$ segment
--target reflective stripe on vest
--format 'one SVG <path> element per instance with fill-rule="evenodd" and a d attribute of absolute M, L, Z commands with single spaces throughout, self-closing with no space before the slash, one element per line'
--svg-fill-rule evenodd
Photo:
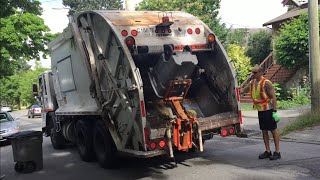
<path fill-rule="evenodd" d="M 265 92 L 265 85 L 268 80 L 271 83 L 270 81 L 263 77 L 262 77 L 257 86 L 256 85 L 256 79 L 250 81 L 250 95 L 253 100 L 254 106 L 254 108 L 258 110 L 259 111 L 264 111 L 272 109 L 272 105 L 270 101 L 271 100 Z"/>

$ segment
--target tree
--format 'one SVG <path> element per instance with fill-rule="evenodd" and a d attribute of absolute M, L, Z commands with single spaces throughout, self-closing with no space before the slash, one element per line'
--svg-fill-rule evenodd
<path fill-rule="evenodd" d="M 43 19 L 38 16 L 41 12 L 40 4 L 38 1 L 24 0 L 3 0 L 6 2 L 1 2 L 0 19 L 0 79 L 7 76 L 11 75 L 18 69 L 27 61 L 33 59 L 40 60 L 40 53 L 43 52 L 45 57 L 47 50 L 45 46 L 54 36 L 49 33 L 49 29 L 44 23 Z"/>
<path fill-rule="evenodd" d="M 75 12 L 87 10 L 94 10 L 111 9 L 115 9 L 120 10 L 118 9 L 123 9 L 123 4 L 122 0 L 63 0 L 63 5 L 68 6 L 72 9 L 69 10 L 69 14 L 74 14 Z"/>
<path fill-rule="evenodd" d="M 41 12 L 42 10 L 40 6 L 40 2 L 36 0 L 1 0 L 0 17 L 1 18 L 7 17 L 15 14 L 17 9 L 19 8 L 20 10 L 24 12 L 28 12 L 35 15 L 41 15 Z"/>
<path fill-rule="evenodd" d="M 37 83 L 38 79 L 38 75 L 44 72 L 46 69 L 42 67 L 36 67 L 36 69 L 34 70 L 20 71 L 20 72 L 6 78 L 4 78 L 0 79 L 0 103 L 2 102 L 6 102 L 6 104 L 14 105 L 18 105 L 19 110 L 21 106 L 28 106 L 32 104 L 36 103 L 36 101 L 32 94 L 32 85 L 33 83 Z"/>
<path fill-rule="evenodd" d="M 272 36 L 271 32 L 265 31 L 260 31 L 249 36 L 248 46 L 247 48 L 246 55 L 251 58 L 251 64 L 259 64 L 271 53 L 272 49 L 272 43 L 271 45 L 272 40 Z"/>
<path fill-rule="evenodd" d="M 246 80 L 249 74 L 252 67 L 250 64 L 250 58 L 245 55 L 245 48 L 235 44 L 231 44 L 227 46 L 227 51 L 230 61 L 234 68 L 235 69 L 237 78 L 240 84 L 245 80 Z"/>
<path fill-rule="evenodd" d="M 232 32 L 232 30 L 228 33 L 226 42 L 227 46 L 229 44 L 234 44 L 238 45 L 242 47 L 246 46 L 246 39 L 248 31 L 248 29 L 244 28 L 240 28 L 238 29 L 234 29 Z"/>
<path fill-rule="evenodd" d="M 218 10 L 220 7 L 220 0 L 174 0 L 170 1 L 164 0 L 143 0 L 143 1 L 139 3 L 136 9 L 139 10 L 148 10 L 171 11 L 184 11 L 194 15 L 198 17 L 211 28 L 219 39 L 223 42 L 224 42 L 227 35 L 228 31 L 224 23 L 220 23 L 220 19 L 217 17 L 219 12 Z"/>
<path fill-rule="evenodd" d="M 20 93 L 20 103 L 23 105 L 28 106 L 36 103 L 36 101 L 32 93 L 32 84 L 37 84 L 38 82 L 38 75 L 42 73 L 48 69 L 41 67 L 36 67 L 36 69 L 34 70 L 25 71 L 20 74 L 20 76 L 23 76 L 23 78 L 21 78 L 19 83 L 20 83 L 19 89 Z"/>
<path fill-rule="evenodd" d="M 275 40 L 275 45 L 277 62 L 289 68 L 306 67 L 309 65 L 309 57 L 308 52 L 309 54 L 308 39 L 308 14 L 301 14 L 300 16 L 287 23 L 281 28 L 278 36 Z"/>

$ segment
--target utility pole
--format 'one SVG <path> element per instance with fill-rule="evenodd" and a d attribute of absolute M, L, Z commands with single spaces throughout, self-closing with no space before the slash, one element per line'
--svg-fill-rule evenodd
<path fill-rule="evenodd" d="M 125 5 L 125 10 L 128 11 L 129 9 L 129 0 L 126 0 L 124 1 Z"/>
<path fill-rule="evenodd" d="M 319 23 L 318 0 L 309 0 L 308 6 L 309 18 L 309 65 L 310 69 L 311 85 L 311 108 L 313 112 L 318 111 L 320 110 L 320 55 L 319 50 L 320 52 L 319 41 Z"/>

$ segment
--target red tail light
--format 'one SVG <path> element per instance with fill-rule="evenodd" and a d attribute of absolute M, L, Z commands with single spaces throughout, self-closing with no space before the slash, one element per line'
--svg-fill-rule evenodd
<path fill-rule="evenodd" d="M 242 116 L 242 112 L 240 111 L 238 111 L 239 119 L 241 125 L 243 122 Z"/>
<path fill-rule="evenodd" d="M 126 38 L 125 41 L 125 42 L 129 48 L 132 48 L 135 44 L 135 39 L 132 37 L 130 36 Z"/>
<path fill-rule="evenodd" d="M 144 136 L 145 140 L 145 142 L 148 146 L 149 143 L 150 135 L 149 129 L 145 127 L 144 130 L 144 134 L 145 138 Z"/>
<path fill-rule="evenodd" d="M 196 28 L 195 31 L 196 34 L 200 34 L 200 32 L 201 32 L 199 28 Z"/>
<path fill-rule="evenodd" d="M 124 29 L 121 33 L 123 37 L 126 37 L 128 34 L 129 33 L 125 30 Z"/>
<path fill-rule="evenodd" d="M 190 28 L 188 28 L 187 31 L 187 33 L 191 35 L 193 32 L 194 31 Z"/>
<path fill-rule="evenodd" d="M 227 136 L 228 132 L 226 129 L 224 129 L 221 131 L 221 135 L 224 137 Z"/>
<path fill-rule="evenodd" d="M 162 16 L 162 22 L 168 22 L 169 21 L 169 17 L 168 16 L 164 16 L 163 18 Z"/>
<path fill-rule="evenodd" d="M 153 151 L 156 147 L 156 144 L 157 143 L 153 142 L 150 144 L 150 147 Z"/>
<path fill-rule="evenodd" d="M 143 99 L 142 101 L 140 101 L 141 115 L 142 117 L 146 117 L 145 106 Z"/>
<path fill-rule="evenodd" d="M 240 101 L 239 88 L 239 87 L 234 88 L 236 89 L 236 95 L 237 101 Z"/>
<path fill-rule="evenodd" d="M 165 147 L 166 143 L 165 145 L 165 141 L 161 140 L 159 143 L 159 147 L 161 148 Z"/>
<path fill-rule="evenodd" d="M 132 30 L 131 33 L 132 36 L 137 36 L 138 33 L 137 30 Z"/>
<path fill-rule="evenodd" d="M 234 134 L 234 128 L 230 128 L 229 130 L 229 134 L 232 135 Z"/>

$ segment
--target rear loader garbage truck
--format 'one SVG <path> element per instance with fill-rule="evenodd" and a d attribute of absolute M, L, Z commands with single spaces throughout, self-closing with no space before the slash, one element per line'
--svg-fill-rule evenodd
<path fill-rule="evenodd" d="M 91 161 L 94 157 L 103 168 L 112 168 L 117 154 L 146 158 L 167 154 L 171 159 L 177 151 L 203 150 L 204 141 L 211 138 L 215 135 L 227 136 L 241 134 L 241 115 L 237 82 L 234 71 L 223 47 L 215 35 L 202 21 L 190 14 L 176 11 L 170 12 L 146 11 L 101 11 L 86 11 L 69 18 L 70 22 L 61 34 L 48 45 L 51 56 L 51 70 L 39 75 L 39 85 L 34 85 L 32 89 L 42 103 L 43 132 L 50 137 L 52 144 L 55 149 L 65 148 L 67 144 L 75 144 L 83 161 Z"/>

